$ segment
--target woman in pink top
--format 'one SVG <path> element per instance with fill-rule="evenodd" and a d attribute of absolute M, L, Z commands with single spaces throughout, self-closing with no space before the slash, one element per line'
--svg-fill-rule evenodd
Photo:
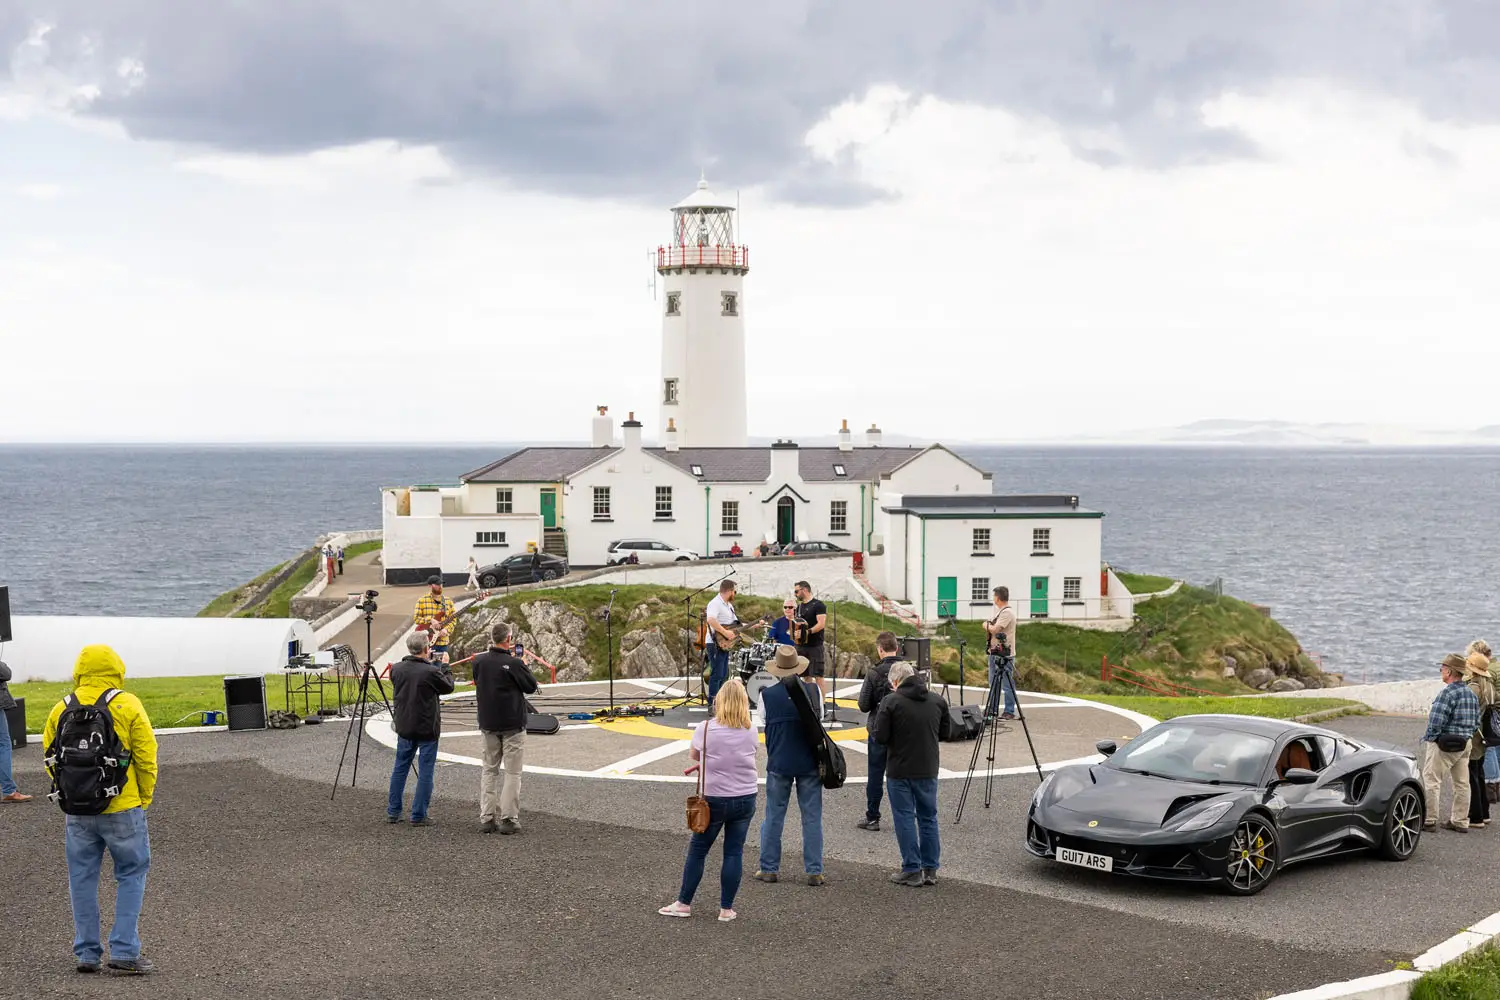
<path fill-rule="evenodd" d="M 752 723 L 746 690 L 739 678 L 732 678 L 721 687 L 714 700 L 714 717 L 694 729 L 689 757 L 698 763 L 688 768 L 686 774 L 704 768 L 704 795 L 710 807 L 710 821 L 706 832 L 692 834 L 678 899 L 657 912 L 672 917 L 690 917 L 692 899 L 703 876 L 706 858 L 722 829 L 724 837 L 719 921 L 726 922 L 737 918 L 732 906 L 742 878 L 744 845 L 755 810 L 758 785 L 756 759 L 758 740 Z"/>

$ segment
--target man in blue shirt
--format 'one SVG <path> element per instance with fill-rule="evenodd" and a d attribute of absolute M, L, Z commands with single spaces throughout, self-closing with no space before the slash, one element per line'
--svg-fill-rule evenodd
<path fill-rule="evenodd" d="M 764 882 L 778 882 L 781 857 L 781 837 L 792 790 L 795 784 L 802 825 L 802 854 L 808 886 L 824 885 L 822 854 L 822 788 L 812 742 L 787 686 L 780 682 L 765 689 L 760 696 L 764 715 L 767 759 L 766 811 L 760 831 L 761 850 L 756 878 Z M 764 668 L 778 679 L 789 678 L 805 693 L 816 717 L 822 714 L 821 693 L 816 683 L 803 677 L 810 663 L 790 645 L 778 645 L 776 655 Z"/>
<path fill-rule="evenodd" d="M 1441 787 L 1445 778 L 1450 779 L 1454 788 L 1451 817 L 1443 828 L 1457 832 L 1467 832 L 1471 790 L 1469 780 L 1469 747 L 1479 723 L 1479 704 L 1476 695 L 1463 681 L 1465 659 L 1457 654 L 1447 654 L 1441 662 L 1441 675 L 1444 686 L 1433 702 L 1423 740 L 1426 745 L 1422 773 L 1426 796 L 1425 829 L 1436 829 Z"/>
<path fill-rule="evenodd" d="M 783 615 L 772 622 L 766 640 L 777 645 L 795 645 L 791 630 L 791 620 L 796 608 L 796 604 L 789 600 L 783 603 Z"/>

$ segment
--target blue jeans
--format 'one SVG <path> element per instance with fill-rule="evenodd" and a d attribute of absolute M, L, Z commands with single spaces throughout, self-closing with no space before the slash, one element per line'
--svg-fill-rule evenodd
<path fill-rule="evenodd" d="M 730 797 L 706 796 L 710 809 L 710 821 L 706 832 L 693 834 L 690 842 L 678 902 L 690 906 L 704 872 L 705 862 L 711 848 L 722 830 L 724 837 L 721 876 L 721 908 L 731 910 L 742 878 L 743 850 L 755 809 L 756 795 Z"/>
<path fill-rule="evenodd" d="M 802 852 L 805 872 L 810 875 L 822 873 L 822 786 L 818 773 L 790 776 L 767 771 L 766 812 L 760 831 L 761 842 L 759 868 L 763 872 L 779 872 L 781 859 L 781 839 L 792 790 L 795 783 L 802 829 Z"/>
<path fill-rule="evenodd" d="M 75 926 L 74 953 L 79 962 L 99 962 L 102 958 L 98 891 L 104 851 L 111 853 L 117 886 L 113 927 L 109 939 L 109 956 L 112 961 L 137 960 L 141 950 L 138 927 L 151 855 L 145 811 L 137 807 L 115 813 L 89 816 L 65 815 L 65 838 L 71 902 Z"/>
<path fill-rule="evenodd" d="M 1484 757 L 1484 777 L 1486 782 L 1500 782 L 1500 747 L 1488 747 Z"/>
<path fill-rule="evenodd" d="M 896 836 L 902 859 L 902 871 L 909 873 L 922 869 L 937 870 L 940 858 L 940 842 L 937 818 L 937 778 L 903 779 L 889 778 L 887 783 Z"/>
<path fill-rule="evenodd" d="M 1017 709 L 1017 704 L 1014 688 L 1014 660 L 1010 659 L 1008 666 L 1002 670 L 1004 676 L 1001 682 L 1003 698 L 1002 712 L 1014 715 Z M 995 683 L 996 672 L 1001 658 L 993 655 L 988 658 L 987 678 L 990 685 Z M 987 714 L 994 714 L 993 698 L 986 707 Z"/>
<path fill-rule="evenodd" d="M 387 814 L 392 817 L 399 817 L 402 812 L 404 794 L 407 776 L 415 756 L 417 763 L 417 782 L 411 809 L 411 817 L 413 821 L 424 819 L 427 814 L 433 788 L 435 764 L 438 747 L 437 740 L 418 742 L 398 736 L 395 762 L 389 788 Z"/>
<path fill-rule="evenodd" d="M 11 739 L 8 719 L 4 711 L 0 709 L 0 796 L 16 793 L 19 789 L 13 779 L 12 768 L 12 756 Z"/>
<path fill-rule="evenodd" d="M 880 804 L 882 799 L 884 776 L 889 747 L 870 738 L 867 743 L 868 747 L 867 803 L 866 818 L 873 821 L 878 821 L 880 817 Z"/>
<path fill-rule="evenodd" d="M 711 703 L 718 691 L 728 679 L 729 656 L 728 651 L 721 651 L 716 644 L 709 647 L 710 674 L 708 696 Z"/>

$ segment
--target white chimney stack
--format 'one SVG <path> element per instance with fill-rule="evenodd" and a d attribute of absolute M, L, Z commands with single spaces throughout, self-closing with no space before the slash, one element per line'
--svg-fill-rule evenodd
<path fill-rule="evenodd" d="M 624 449 L 631 451 L 640 451 L 642 443 L 642 423 L 636 420 L 632 410 L 628 415 L 628 419 L 622 425 L 622 437 Z"/>
<path fill-rule="evenodd" d="M 666 452 L 676 452 L 679 450 L 678 435 L 674 418 L 669 418 L 668 422 L 664 435 L 665 440 L 664 444 Z"/>
<path fill-rule="evenodd" d="M 877 447 L 881 445 L 881 430 L 873 423 L 865 433 L 866 445 L 872 447 Z"/>
<path fill-rule="evenodd" d="M 613 425 L 606 406 L 599 406 L 592 422 L 592 448 L 603 448 L 613 446 Z"/>
<path fill-rule="evenodd" d="M 838 449 L 842 452 L 849 452 L 853 450 L 852 436 L 846 418 L 842 423 L 838 436 Z"/>

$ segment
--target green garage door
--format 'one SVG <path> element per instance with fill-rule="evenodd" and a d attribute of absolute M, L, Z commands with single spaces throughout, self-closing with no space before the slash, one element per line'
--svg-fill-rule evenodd
<path fill-rule="evenodd" d="M 941 618 L 957 618 L 957 577 L 939 577 L 937 582 L 938 586 L 938 595 L 937 616 Z"/>
<path fill-rule="evenodd" d="M 1030 613 L 1032 618 L 1048 618 L 1048 589 L 1049 577 L 1031 577 L 1031 600 Z"/>

